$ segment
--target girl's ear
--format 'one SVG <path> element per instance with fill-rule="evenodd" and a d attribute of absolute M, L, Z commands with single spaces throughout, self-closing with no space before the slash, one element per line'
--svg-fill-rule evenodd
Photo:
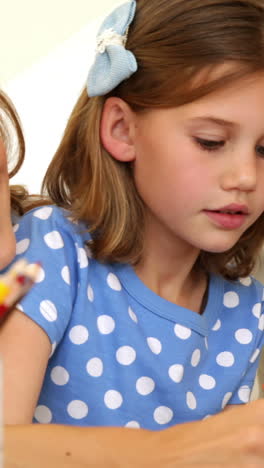
<path fill-rule="evenodd" d="M 134 136 L 134 132 L 136 116 L 127 103 L 118 97 L 110 97 L 105 102 L 102 114 L 100 130 L 101 141 L 105 149 L 116 159 L 123 162 L 135 160 Z"/>

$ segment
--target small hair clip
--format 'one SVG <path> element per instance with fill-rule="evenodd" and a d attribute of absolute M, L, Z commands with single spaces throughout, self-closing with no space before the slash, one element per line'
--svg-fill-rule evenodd
<path fill-rule="evenodd" d="M 127 39 L 127 33 L 123 36 L 122 36 L 114 31 L 113 28 L 108 28 L 110 29 L 105 30 L 101 35 L 97 37 L 97 41 L 96 52 L 101 54 L 105 52 L 107 46 L 112 45 L 117 45 L 125 47 Z"/>
<path fill-rule="evenodd" d="M 95 60 L 89 72 L 87 83 L 87 92 L 90 97 L 105 95 L 111 91 L 123 81 L 129 78 L 132 74 L 136 72 L 138 67 L 136 59 L 133 53 L 125 48 L 126 44 L 129 27 L 134 18 L 136 9 L 136 1 L 132 0 L 116 8 L 104 21 L 98 33 L 97 38 L 96 53 Z"/>

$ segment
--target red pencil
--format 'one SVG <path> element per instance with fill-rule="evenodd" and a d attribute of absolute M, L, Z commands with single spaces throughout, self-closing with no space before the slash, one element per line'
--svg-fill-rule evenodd
<path fill-rule="evenodd" d="M 0 275 L 0 323 L 7 316 L 8 312 L 12 310 L 15 306 L 28 292 L 35 282 L 40 271 L 40 265 L 37 263 L 29 264 L 26 260 L 22 259 L 17 262 L 9 269 L 7 273 Z"/>

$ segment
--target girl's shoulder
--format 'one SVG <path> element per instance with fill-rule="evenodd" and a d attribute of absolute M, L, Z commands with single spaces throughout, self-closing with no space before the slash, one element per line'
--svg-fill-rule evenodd
<path fill-rule="evenodd" d="M 55 223 L 59 223 L 62 225 L 66 225 L 72 222 L 68 211 L 56 205 L 49 204 L 51 205 L 44 205 L 35 207 L 31 209 L 25 213 L 20 217 L 16 217 L 16 221 L 23 224 L 31 222 L 37 222 L 37 220 L 45 221 L 48 224 Z"/>
<path fill-rule="evenodd" d="M 224 294 L 224 304 L 229 308 L 234 308 L 240 305 L 240 306 L 244 304 L 246 306 L 258 304 L 259 306 L 263 303 L 264 299 L 264 285 L 252 275 L 246 277 L 240 278 L 235 281 L 228 280 L 224 280 L 223 284 Z"/>
<path fill-rule="evenodd" d="M 44 236 L 51 235 L 56 236 L 56 232 L 63 233 L 73 238 L 82 237 L 84 241 L 89 241 L 90 237 L 88 230 L 82 223 L 75 222 L 68 211 L 55 205 L 46 205 L 44 206 L 36 207 L 27 212 L 21 218 L 16 218 L 16 222 L 14 228 L 17 238 L 19 238 L 24 235 L 27 235 L 31 238 L 39 234 L 43 234 Z"/>

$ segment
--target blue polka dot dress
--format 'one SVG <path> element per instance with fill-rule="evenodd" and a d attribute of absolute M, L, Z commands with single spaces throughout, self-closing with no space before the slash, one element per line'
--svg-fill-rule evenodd
<path fill-rule="evenodd" d="M 45 206 L 34 210 L 25 215 L 15 227 L 17 239 L 17 253 L 24 256 L 30 261 L 41 261 L 42 268 L 37 283 L 20 305 L 21 310 L 39 325 L 48 336 L 52 345 L 52 350 L 34 417 L 35 423 L 56 423 L 85 426 L 123 426 L 159 430 L 175 424 L 201 419 L 220 411 L 228 404 L 240 404 L 248 402 L 263 342 L 264 317 L 263 310 L 263 288 L 253 277 L 232 283 L 214 275 L 210 276 L 207 306 L 201 315 L 167 301 L 157 295 L 143 284 L 129 265 L 111 264 L 102 264 L 92 258 L 87 247 L 88 234 L 78 225 L 67 219 L 65 212 L 57 207 Z"/>

